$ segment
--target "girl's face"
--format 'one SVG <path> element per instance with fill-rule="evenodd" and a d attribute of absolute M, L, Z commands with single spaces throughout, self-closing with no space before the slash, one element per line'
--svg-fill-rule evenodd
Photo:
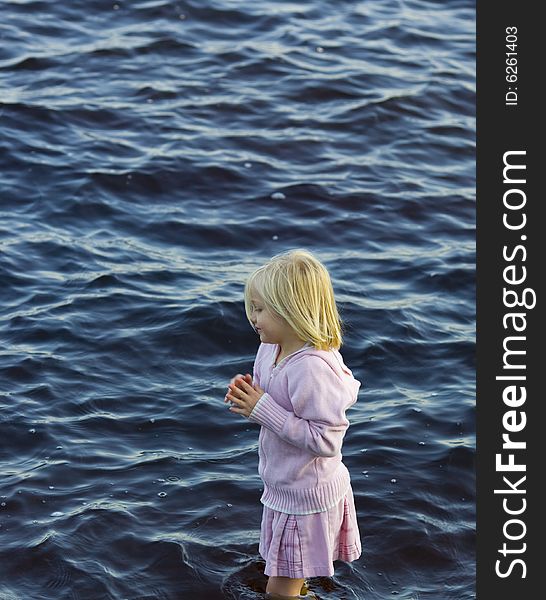
<path fill-rule="evenodd" d="M 282 317 L 271 312 L 265 305 L 262 299 L 254 293 L 251 297 L 251 321 L 255 329 L 260 337 L 260 341 L 264 343 L 278 344 L 282 346 L 293 340 L 296 335 L 294 331 Z"/>

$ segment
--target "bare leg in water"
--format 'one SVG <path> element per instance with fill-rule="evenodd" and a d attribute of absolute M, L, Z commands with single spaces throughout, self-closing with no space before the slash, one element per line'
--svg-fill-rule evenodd
<path fill-rule="evenodd" d="M 305 580 L 302 578 L 297 579 L 285 577 L 273 577 L 269 577 L 266 589 L 266 592 L 273 595 L 285 596 L 297 596 L 299 595 Z"/>

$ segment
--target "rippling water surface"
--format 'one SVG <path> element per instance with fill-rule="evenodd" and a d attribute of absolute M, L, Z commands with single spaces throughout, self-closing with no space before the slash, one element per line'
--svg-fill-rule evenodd
<path fill-rule="evenodd" d="M 475 523 L 474 494 L 474 208 L 474 3 L 466 0 L 258 2 L 157 0 L 70 2 L 21 0 L 1 2 L 0 43 L 0 600 L 204 599 L 263 600 L 265 580 L 258 551 L 261 482 L 257 474 L 257 426 L 224 410 L 226 381 L 236 372 L 250 370 L 258 341 L 244 317 L 241 288 L 248 273 L 275 253 L 298 246 L 314 250 L 330 269 L 346 328 L 343 357 L 364 384 L 344 444 L 344 459 L 351 472 L 363 543 L 363 558 L 351 564 L 337 563 L 334 579 L 314 578 L 310 584 L 321 600 L 361 599 L 468 600 L 474 597 Z"/>

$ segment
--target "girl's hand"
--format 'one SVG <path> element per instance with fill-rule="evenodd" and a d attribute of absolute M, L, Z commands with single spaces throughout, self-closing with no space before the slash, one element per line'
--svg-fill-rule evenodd
<path fill-rule="evenodd" d="M 241 379 L 246 381 L 249 385 L 252 385 L 252 377 L 251 375 L 247 373 L 246 375 L 238 374 L 233 377 L 230 381 L 230 384 L 235 384 L 237 380 Z M 228 395 L 230 392 L 229 384 L 228 386 L 228 390 L 225 396 L 224 401 L 225 403 L 229 402 Z"/>
<path fill-rule="evenodd" d="M 251 375 L 247 373 L 246 375 L 238 374 L 231 379 L 230 383 L 233 384 L 239 379 L 243 379 L 244 380 L 250 385 L 252 385 L 252 377 Z"/>
<path fill-rule="evenodd" d="M 236 379 L 235 383 L 230 383 L 229 388 L 230 390 L 226 396 L 226 400 L 230 401 L 233 405 L 228 409 L 231 411 L 242 415 L 248 417 L 259 400 L 264 394 L 264 390 L 257 385 L 252 386 L 248 382 L 249 375 L 244 376 L 246 377 Z"/>

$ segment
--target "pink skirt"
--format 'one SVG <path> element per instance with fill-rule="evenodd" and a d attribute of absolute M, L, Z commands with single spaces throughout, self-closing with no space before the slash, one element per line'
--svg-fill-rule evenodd
<path fill-rule="evenodd" d="M 359 558 L 361 554 L 361 543 L 352 489 L 350 488 L 338 504 L 326 511 L 305 515 L 292 515 L 279 512 L 264 506 L 261 527 L 259 553 L 266 562 L 265 576 L 281 576 L 293 578 L 303 578 L 319 576 L 334 576 L 334 560 L 350 562 Z"/>

